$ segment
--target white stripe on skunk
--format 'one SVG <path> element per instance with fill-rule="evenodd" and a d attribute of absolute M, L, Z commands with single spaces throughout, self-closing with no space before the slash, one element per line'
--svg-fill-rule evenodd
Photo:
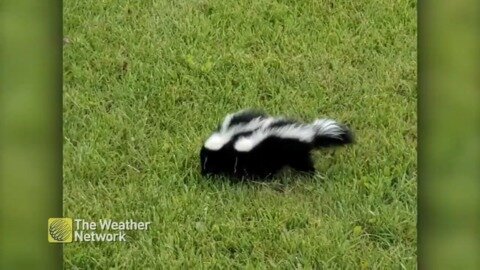
<path fill-rule="evenodd" d="M 232 120 L 236 117 L 247 115 L 250 115 L 251 112 L 247 110 L 243 110 L 236 113 L 233 113 L 226 116 L 219 130 L 210 136 L 204 144 L 205 148 L 212 150 L 219 150 L 225 145 L 236 135 L 241 133 L 252 132 L 259 129 L 264 129 L 277 121 L 282 120 L 282 118 L 275 119 L 271 117 L 261 116 L 254 114 L 255 118 L 246 118 L 247 120 L 237 123 L 232 123 Z"/>
<path fill-rule="evenodd" d="M 260 128 L 268 126 L 272 122 L 271 118 L 262 119 L 260 118 L 256 118 L 246 123 L 237 124 L 224 129 L 224 124 L 220 131 L 216 132 L 210 136 L 204 144 L 205 148 L 212 150 L 219 150 L 231 140 L 235 135 L 246 132 L 251 132 Z"/>
<path fill-rule="evenodd" d="M 312 125 L 292 124 L 271 128 L 262 128 L 255 131 L 249 136 L 241 137 L 235 142 L 234 149 L 240 152 L 246 152 L 250 151 L 267 138 L 272 136 L 284 139 L 294 139 L 308 143 L 312 143 L 316 137 L 323 136 L 327 136 L 335 138 L 339 138 L 345 131 L 343 127 L 335 121 L 330 119 L 318 119 Z"/>

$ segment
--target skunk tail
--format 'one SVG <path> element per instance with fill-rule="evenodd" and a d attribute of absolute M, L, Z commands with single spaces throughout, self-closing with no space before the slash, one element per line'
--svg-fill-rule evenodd
<path fill-rule="evenodd" d="M 328 147 L 341 146 L 350 144 L 354 143 L 354 134 L 346 125 L 340 124 L 333 120 L 329 119 L 318 119 L 312 124 L 316 132 L 314 140 L 314 146 L 317 148 L 324 147 Z"/>

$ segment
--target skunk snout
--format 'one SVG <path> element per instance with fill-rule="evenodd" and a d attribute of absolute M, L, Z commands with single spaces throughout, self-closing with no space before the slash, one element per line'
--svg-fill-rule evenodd
<path fill-rule="evenodd" d="M 210 150 L 204 147 L 203 147 L 200 154 L 201 167 L 201 171 L 202 175 L 225 174 L 230 174 L 233 169 L 234 164 L 234 160 L 231 154 L 229 154 L 227 150 L 223 149 L 217 150 Z"/>
<path fill-rule="evenodd" d="M 201 173 L 202 175 L 206 175 L 210 173 L 209 171 L 208 156 L 207 150 L 203 147 L 202 148 L 200 153 L 200 157 Z"/>

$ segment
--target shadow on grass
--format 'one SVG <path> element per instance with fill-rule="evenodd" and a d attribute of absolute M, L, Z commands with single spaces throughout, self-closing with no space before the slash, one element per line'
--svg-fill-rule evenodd
<path fill-rule="evenodd" d="M 283 170 L 274 176 L 266 178 L 236 178 L 232 177 L 215 175 L 209 176 L 203 176 L 198 172 L 197 180 L 202 182 L 202 184 L 217 189 L 223 189 L 226 187 L 232 188 L 261 189 L 269 189 L 281 193 L 286 193 L 302 185 L 323 182 L 323 177 L 318 172 L 314 174 L 308 174 L 295 171 L 287 168 Z"/>

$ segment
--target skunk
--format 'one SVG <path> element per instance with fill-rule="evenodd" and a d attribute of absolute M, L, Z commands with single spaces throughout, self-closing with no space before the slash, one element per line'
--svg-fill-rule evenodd
<path fill-rule="evenodd" d="M 275 174 L 283 168 L 288 166 L 300 172 L 315 173 L 314 163 L 311 156 L 312 149 L 346 145 L 354 142 L 354 137 L 352 132 L 347 126 L 330 119 L 319 119 L 307 125 L 294 120 L 281 117 L 271 117 L 260 111 L 248 110 L 243 110 L 238 112 L 227 115 L 215 131 L 205 142 L 200 151 L 201 171 L 202 175 L 224 175 L 239 178 L 266 178 Z"/>

